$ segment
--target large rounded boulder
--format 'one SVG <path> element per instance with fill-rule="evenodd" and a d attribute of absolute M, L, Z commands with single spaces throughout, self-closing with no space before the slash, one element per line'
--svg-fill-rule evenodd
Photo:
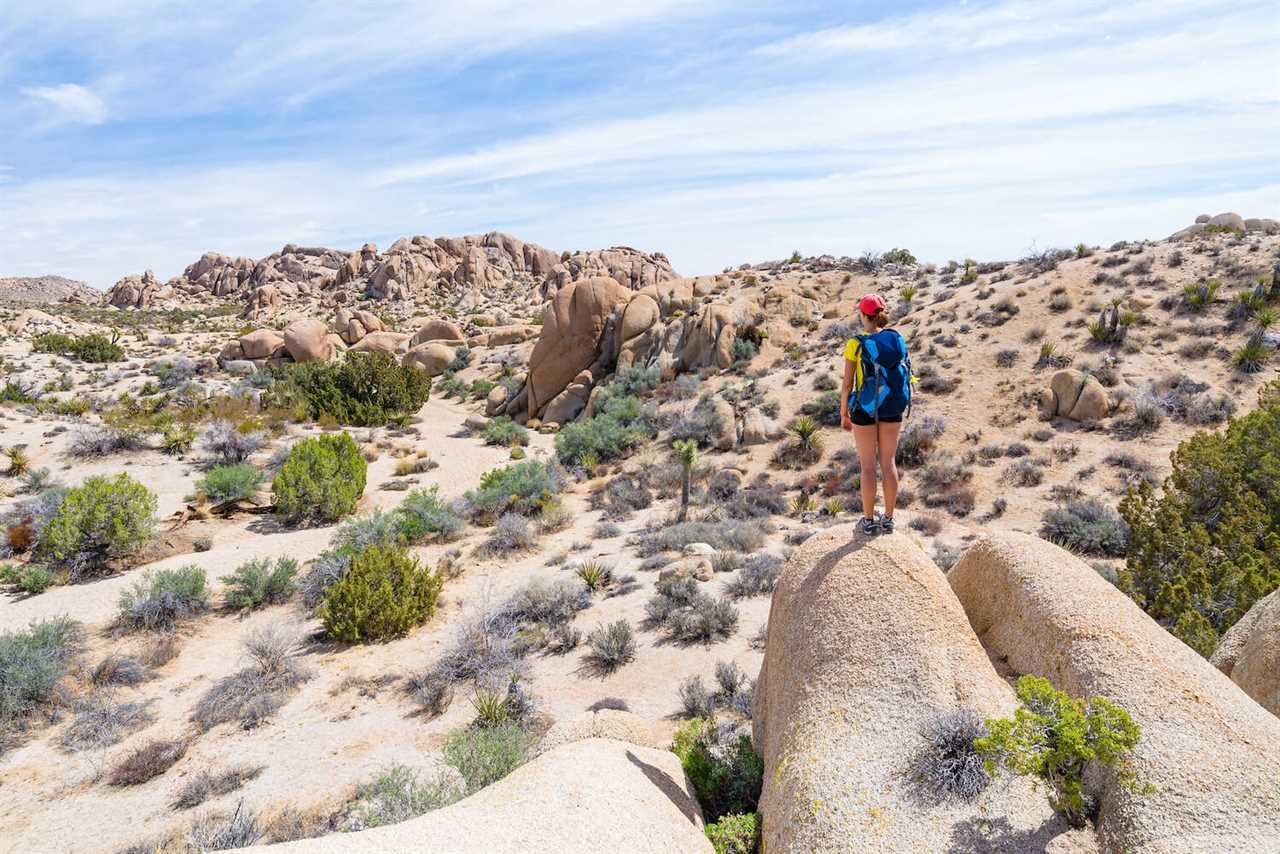
<path fill-rule="evenodd" d="M 1212 663 L 1258 703 L 1275 715 L 1280 716 L 1280 588 L 1255 603 L 1245 615 L 1232 626 L 1222 638 L 1211 659 Z"/>
<path fill-rule="evenodd" d="M 753 700 L 754 743 L 765 764 L 761 801 L 764 850 L 772 854 L 843 854 L 847 852 L 1002 851 L 1096 851 L 1089 834 L 1069 830 L 1025 778 L 990 786 L 970 802 L 942 802 L 923 796 L 912 778 L 911 763 L 926 747 L 925 729 L 942 716 L 966 710 L 982 718 L 1011 715 L 1015 705 L 1012 689 L 995 671 L 939 569 L 904 532 L 870 539 L 855 533 L 853 526 L 839 526 L 811 536 L 790 558 L 775 588 L 768 626 L 768 644 Z"/>
<path fill-rule="evenodd" d="M 1056 372 L 1051 378 L 1049 386 L 1042 394 L 1042 412 L 1048 417 L 1062 417 L 1081 422 L 1095 422 L 1107 417 L 1111 410 L 1111 400 L 1106 390 L 1095 377 L 1074 369 L 1065 369 Z"/>
<path fill-rule="evenodd" d="M 405 366 L 414 367 L 434 377 L 444 373 L 456 355 L 454 349 L 443 343 L 432 341 L 410 349 L 403 357 L 402 362 Z"/>
<path fill-rule="evenodd" d="M 428 321 L 414 332 L 410 342 L 410 348 L 429 341 L 447 341 L 462 342 L 466 340 L 466 336 L 458 326 L 450 321 L 436 319 Z"/>
<path fill-rule="evenodd" d="M 329 338 L 328 329 L 323 321 L 315 318 L 303 318 L 290 323 L 283 332 L 284 347 L 295 362 L 325 361 L 332 357 L 334 348 Z"/>
<path fill-rule="evenodd" d="M 533 759 L 504 778 L 455 803 L 400 823 L 358 832 L 243 849 L 254 854 L 391 854 L 401 852 L 428 852 L 440 854 L 597 854 L 604 851 L 631 854 L 712 854 L 713 848 L 703 833 L 701 812 L 677 757 L 671 752 L 610 739 L 590 738 L 566 743 Z"/>
<path fill-rule="evenodd" d="M 974 630 L 989 652 L 1017 673 L 1038 674 L 1074 696 L 1103 696 L 1124 707 L 1143 730 L 1132 764 L 1140 783 L 1155 787 L 1150 791 L 1134 791 L 1110 778 L 1103 778 L 1098 829 L 1108 850 L 1173 854 L 1280 851 L 1280 723 L 1206 660 L 1168 633 L 1083 561 L 1045 540 L 1024 534 L 1004 533 L 987 537 L 969 549 L 947 577 Z"/>
<path fill-rule="evenodd" d="M 588 369 L 596 360 L 600 352 L 601 340 L 614 309 L 630 300 L 632 292 L 610 277 L 593 277 L 570 283 L 558 291 L 545 314 L 541 334 L 529 357 L 528 397 L 527 401 L 529 418 L 536 416 L 544 406 L 557 396 L 584 370 Z"/>
<path fill-rule="evenodd" d="M 392 355 L 405 352 L 408 348 L 409 335 L 390 331 L 369 332 L 349 349 L 354 352 L 386 353 Z"/>
<path fill-rule="evenodd" d="M 271 358 L 284 349 L 285 344 L 284 339 L 279 333 L 269 329 L 258 329 L 241 336 L 238 340 L 241 352 L 244 358 L 253 360 Z"/>

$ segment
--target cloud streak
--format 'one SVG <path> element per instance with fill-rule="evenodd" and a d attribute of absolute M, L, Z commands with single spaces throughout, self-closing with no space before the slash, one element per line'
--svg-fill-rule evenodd
<path fill-rule="evenodd" d="M 41 102 L 52 108 L 52 121 L 56 123 L 66 122 L 97 126 L 108 119 L 108 108 L 103 98 L 84 86 L 72 83 L 65 83 L 60 85 L 28 87 L 21 90 L 22 94 L 28 98 Z"/>

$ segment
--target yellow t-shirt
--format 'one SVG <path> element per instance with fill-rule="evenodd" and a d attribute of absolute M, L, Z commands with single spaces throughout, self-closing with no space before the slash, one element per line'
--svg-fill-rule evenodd
<path fill-rule="evenodd" d="M 844 358 L 848 361 L 852 362 L 854 366 L 854 384 L 852 390 L 856 391 L 861 388 L 863 376 L 863 369 L 861 363 L 860 353 L 861 349 L 861 342 L 856 339 L 849 339 L 844 350 Z"/>

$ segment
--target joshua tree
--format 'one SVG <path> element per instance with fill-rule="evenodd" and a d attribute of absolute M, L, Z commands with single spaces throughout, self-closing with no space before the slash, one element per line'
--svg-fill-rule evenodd
<path fill-rule="evenodd" d="M 673 446 L 677 458 L 682 468 L 682 482 L 681 505 L 679 520 L 683 521 L 687 518 L 692 472 L 697 456 L 697 442 L 691 439 L 674 441 Z"/>

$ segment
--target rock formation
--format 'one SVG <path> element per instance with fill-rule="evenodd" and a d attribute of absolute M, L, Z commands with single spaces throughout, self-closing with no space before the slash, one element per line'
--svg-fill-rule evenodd
<path fill-rule="evenodd" d="M 401 823 L 359 832 L 242 849 L 243 854 L 389 854 L 414 850 L 439 854 L 595 854 L 606 851 L 639 854 L 711 854 L 712 847 L 703 833 L 701 813 L 675 754 L 620 741 L 595 737 L 564 744 L 539 756 L 501 780 L 456 803 Z"/>
<path fill-rule="evenodd" d="M 948 576 L 976 634 L 992 656 L 1006 662 L 1013 671 L 1045 676 L 1058 688 L 1077 696 L 1104 696 L 1126 708 L 1144 731 L 1133 761 L 1139 780 L 1157 787 L 1153 793 L 1135 793 L 1104 778 L 1098 827 L 1102 840 L 1112 850 L 1169 853 L 1280 850 L 1280 723 L 1208 662 L 1168 633 L 1084 562 L 1047 541 L 1023 534 L 1003 533 L 988 537 L 969 549 Z"/>
<path fill-rule="evenodd" d="M 1255 603 L 1245 615 L 1231 627 L 1221 640 L 1211 659 L 1211 663 L 1218 668 L 1251 697 L 1273 714 L 1280 716 L 1280 588 Z"/>
<path fill-rule="evenodd" d="M 1256 232 L 1266 234 L 1280 234 L 1280 220 L 1265 218 L 1244 218 L 1239 213 L 1229 212 L 1212 216 L 1205 214 L 1198 216 L 1193 224 L 1170 235 L 1168 239 L 1173 241 L 1190 239 L 1205 232 L 1214 227 L 1245 233 Z"/>
<path fill-rule="evenodd" d="M 967 708 L 982 717 L 1010 715 L 1015 705 L 1012 689 L 994 670 L 939 568 L 903 533 L 869 539 L 854 533 L 853 526 L 841 526 L 813 535 L 793 554 L 777 584 L 769 617 L 767 650 L 754 695 L 754 742 L 764 760 L 763 849 L 771 854 L 833 854 L 857 851 L 1096 851 L 1087 833 L 1069 831 L 1027 779 L 990 787 L 972 804 L 935 804 L 915 792 L 908 765 L 925 743 L 920 729 L 940 714 Z"/>
<path fill-rule="evenodd" d="M 1042 412 L 1049 417 L 1063 417 L 1082 422 L 1094 422 L 1105 418 L 1111 411 L 1111 402 L 1107 391 L 1095 377 L 1074 369 L 1065 369 L 1056 372 L 1051 378 L 1049 386 L 1042 394 L 1041 403 Z"/>
<path fill-rule="evenodd" d="M 91 305 L 99 303 L 103 297 L 102 293 L 83 282 L 59 276 L 39 276 L 37 277 L 0 277 L 0 302 L 12 302 L 34 304 L 57 303 L 71 303 Z"/>

